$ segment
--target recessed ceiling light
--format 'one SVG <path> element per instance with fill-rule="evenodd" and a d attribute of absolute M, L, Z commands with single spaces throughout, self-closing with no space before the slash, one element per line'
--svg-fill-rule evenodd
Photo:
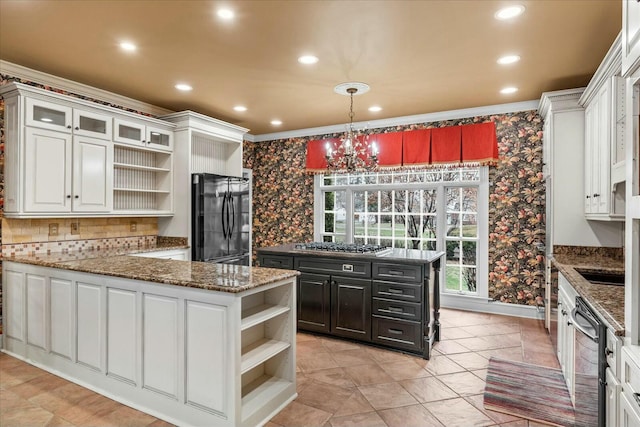
<path fill-rule="evenodd" d="M 506 7 L 499 10 L 494 14 L 494 17 L 499 20 L 507 20 L 515 17 L 520 15 L 525 11 L 525 7 L 522 5 L 516 5 L 512 6 Z"/>
<path fill-rule="evenodd" d="M 233 19 L 235 15 L 233 11 L 229 9 L 219 9 L 217 12 L 218 17 L 219 17 L 222 19 L 229 20 Z"/>
<path fill-rule="evenodd" d="M 310 55 L 303 55 L 298 58 L 298 62 L 302 64 L 314 64 L 318 62 L 319 60 L 316 56 Z"/>
<path fill-rule="evenodd" d="M 191 91 L 192 89 L 192 87 L 190 85 L 182 83 L 180 83 L 175 85 L 175 88 L 181 91 Z"/>
<path fill-rule="evenodd" d="M 367 109 L 371 112 L 378 112 L 382 110 L 382 107 L 375 105 L 368 108 L 370 109 Z"/>
<path fill-rule="evenodd" d="M 510 94 L 514 93 L 518 91 L 518 88 L 514 87 L 506 87 L 502 89 L 501 88 L 500 93 L 505 94 Z"/>
<path fill-rule="evenodd" d="M 121 49 L 128 52 L 132 52 L 137 50 L 137 46 L 134 44 L 130 42 L 121 42 L 120 45 Z"/>
<path fill-rule="evenodd" d="M 505 65 L 514 63 L 519 61 L 520 60 L 520 56 L 516 55 L 505 55 L 507 56 L 500 57 L 497 61 L 498 64 Z"/>
<path fill-rule="evenodd" d="M 277 126 L 282 125 L 282 121 L 280 120 L 274 119 L 276 120 L 272 120 L 271 123 L 272 125 Z"/>
<path fill-rule="evenodd" d="M 239 112 L 243 112 L 247 111 L 247 107 L 240 105 L 232 107 L 234 110 Z"/>

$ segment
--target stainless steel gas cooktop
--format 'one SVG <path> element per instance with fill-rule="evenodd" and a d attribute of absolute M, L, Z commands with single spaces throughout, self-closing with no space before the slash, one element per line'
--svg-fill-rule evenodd
<path fill-rule="evenodd" d="M 309 243 L 300 243 L 295 245 L 295 249 L 305 250 L 337 252 L 352 253 L 374 253 L 377 255 L 382 255 L 391 252 L 392 248 L 378 245 L 368 244 L 338 243 L 328 242 L 313 242 Z"/>

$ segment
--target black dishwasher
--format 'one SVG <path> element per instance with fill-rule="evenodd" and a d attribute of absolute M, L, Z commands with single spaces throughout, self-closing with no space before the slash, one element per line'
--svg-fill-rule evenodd
<path fill-rule="evenodd" d="M 582 427 L 605 427 L 606 369 L 607 365 L 605 353 L 606 341 L 606 327 L 593 311 L 581 297 L 576 297 L 576 305 L 571 314 L 571 321 L 575 329 L 574 365 L 575 373 L 575 425 Z"/>

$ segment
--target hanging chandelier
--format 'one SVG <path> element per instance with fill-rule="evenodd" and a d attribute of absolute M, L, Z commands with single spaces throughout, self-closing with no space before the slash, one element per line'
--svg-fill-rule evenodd
<path fill-rule="evenodd" d="M 345 170 L 350 172 L 358 170 L 369 171 L 374 170 L 378 164 L 378 148 L 375 141 L 369 142 L 369 136 L 365 132 L 366 129 L 355 131 L 353 123 L 354 114 L 353 107 L 353 96 L 357 94 L 362 94 L 369 90 L 369 86 L 363 83 L 355 82 L 351 83 L 343 83 L 335 87 L 334 91 L 339 94 L 350 96 L 350 108 L 349 115 L 350 121 L 347 127 L 345 134 L 340 137 L 340 144 L 335 151 L 330 142 L 326 142 L 326 153 L 327 169 L 332 171 L 341 170 Z"/>

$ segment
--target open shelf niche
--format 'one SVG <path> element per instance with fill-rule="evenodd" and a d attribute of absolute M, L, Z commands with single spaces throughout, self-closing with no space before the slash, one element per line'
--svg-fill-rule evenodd
<path fill-rule="evenodd" d="M 274 396 L 295 389 L 295 341 L 294 314 L 290 307 L 294 305 L 292 286 L 280 286 L 246 296 L 242 298 L 241 339 L 241 374 L 242 420 L 244 424 L 251 417 L 268 408 L 262 406 Z"/>

